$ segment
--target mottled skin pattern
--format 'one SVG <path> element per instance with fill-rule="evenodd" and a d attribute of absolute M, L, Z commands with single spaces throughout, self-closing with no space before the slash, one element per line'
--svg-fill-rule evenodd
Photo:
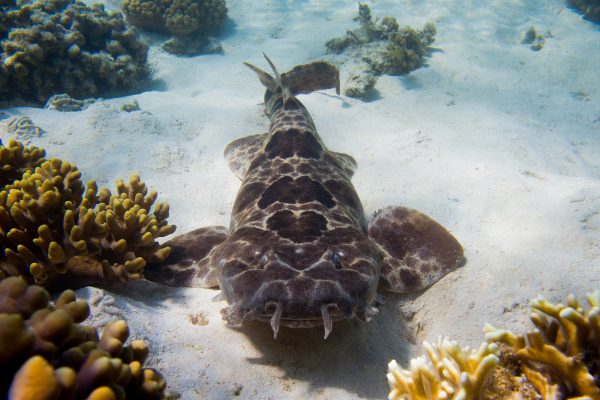
<path fill-rule="evenodd" d="M 231 326 L 239 326 L 243 321 L 255 319 L 269 321 L 276 336 L 280 325 L 292 327 L 324 326 L 326 338 L 331 330 L 333 321 L 348 318 L 369 319 L 378 311 L 372 306 L 378 288 L 396 291 L 412 291 L 427 287 L 458 266 L 463 258 L 461 245 L 439 224 L 417 211 L 402 207 L 389 207 L 380 211 L 369 225 L 351 179 L 356 163 L 351 156 L 330 151 L 324 145 L 309 113 L 295 95 L 333 87 L 339 91 L 339 75 L 335 66 L 322 62 L 299 66 L 280 76 L 267 58 L 275 73 L 274 77 L 251 65 L 265 87 L 265 110 L 271 121 L 268 134 L 250 136 L 234 141 L 224 150 L 229 165 L 242 181 L 232 212 L 229 233 L 218 227 L 202 228 L 171 241 L 175 251 L 167 262 L 147 272 L 148 278 L 178 285 L 219 286 L 229 305 L 222 313 Z"/>

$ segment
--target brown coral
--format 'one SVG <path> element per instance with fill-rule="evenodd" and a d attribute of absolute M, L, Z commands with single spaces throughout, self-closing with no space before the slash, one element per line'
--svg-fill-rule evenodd
<path fill-rule="evenodd" d="M 560 398 L 577 399 L 600 399 L 600 290 L 586 296 L 591 309 L 586 312 L 573 296 L 569 296 L 567 305 L 551 303 L 540 297 L 531 303 L 533 310 L 531 320 L 537 329 L 524 335 L 517 335 L 509 331 L 497 329 L 488 324 L 484 329 L 486 333 L 486 341 L 477 352 L 459 348 L 454 341 L 440 340 L 437 345 L 425 344 L 427 356 L 412 360 L 410 369 L 401 369 L 394 360 L 389 365 L 388 379 L 392 388 L 389 399 L 409 398 L 414 399 L 496 399 L 519 398 L 542 399 Z"/>
<path fill-rule="evenodd" d="M 49 301 L 49 294 L 39 286 L 28 286 L 22 278 L 12 277 L 0 281 L 0 362 L 3 367 L 3 373 L 0 377 L 0 393 L 9 394 L 10 399 L 40 399 L 113 398 L 158 399 L 164 397 L 165 381 L 156 371 L 142 367 L 149 350 L 143 341 L 132 341 L 129 345 L 125 345 L 129 333 L 126 321 L 116 321 L 106 326 L 99 339 L 95 328 L 79 325 L 89 315 L 89 305 L 84 301 L 76 300 L 73 292 L 69 290 L 62 293 L 53 305 Z"/>
<path fill-rule="evenodd" d="M 220 27 L 224 21 L 227 14 L 225 0 L 124 0 L 122 7 L 129 22 L 136 26 L 150 31 L 165 32 L 180 36 L 198 32 L 205 33 L 214 31 Z"/>
<path fill-rule="evenodd" d="M 99 189 L 94 181 L 90 181 L 85 188 L 81 180 L 81 173 L 74 165 L 59 159 L 44 160 L 39 166 L 25 171 L 20 178 L 0 191 L 0 246 L 5 256 L 4 260 L 0 258 L 0 275 L 22 276 L 27 280 L 50 287 L 55 286 L 76 286 L 105 281 L 124 281 L 141 278 L 146 262 L 162 261 L 169 255 L 170 248 L 160 246 L 155 239 L 171 234 L 176 227 L 167 223 L 169 208 L 166 203 L 155 203 L 157 194 L 148 190 L 137 174 L 131 176 L 129 184 L 118 180 L 116 196 L 105 188 Z M 35 150 L 16 146 L 21 150 L 22 158 Z M 14 159 L 19 159 L 19 152 L 15 151 Z"/>
<path fill-rule="evenodd" d="M 34 169 L 42 164 L 45 160 L 45 151 L 34 146 L 26 147 L 21 143 L 11 138 L 4 147 L 0 139 L 0 189 L 22 176 L 25 171 Z"/>
<path fill-rule="evenodd" d="M 73 0 L 4 0 L 0 4 L 0 100 L 12 103 L 45 103 L 50 96 L 61 92 L 77 98 L 117 95 L 140 89 L 150 78 L 150 69 L 147 63 L 147 46 L 140 38 L 136 30 L 127 26 L 120 12 L 107 12 L 100 3 L 89 7 L 82 2 Z"/>

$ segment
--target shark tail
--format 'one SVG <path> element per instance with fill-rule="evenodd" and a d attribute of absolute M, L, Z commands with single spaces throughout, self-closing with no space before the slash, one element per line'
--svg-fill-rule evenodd
<path fill-rule="evenodd" d="M 335 88 L 338 95 L 340 93 L 339 72 L 335 66 L 326 62 L 320 61 L 297 66 L 287 72 L 280 74 L 267 55 L 262 53 L 273 71 L 274 77 L 261 69 L 251 64 L 245 62 L 243 63 L 257 74 L 261 82 L 271 94 L 281 94 L 284 106 L 291 102 L 295 103 L 293 98 L 298 94 L 306 94 L 318 90 Z"/>

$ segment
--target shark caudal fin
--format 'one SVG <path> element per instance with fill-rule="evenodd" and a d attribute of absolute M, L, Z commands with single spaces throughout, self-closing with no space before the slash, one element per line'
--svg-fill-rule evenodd
<path fill-rule="evenodd" d="M 251 64 L 244 62 L 244 64 L 255 72 L 258 76 L 262 84 L 273 94 L 282 96 L 284 105 L 291 98 L 298 94 L 306 94 L 314 91 L 332 88 L 336 88 L 336 93 L 340 94 L 339 73 L 338 69 L 334 65 L 321 61 L 311 63 L 297 66 L 285 73 L 280 74 L 266 54 L 262 53 L 273 71 L 275 77 L 255 66 Z"/>

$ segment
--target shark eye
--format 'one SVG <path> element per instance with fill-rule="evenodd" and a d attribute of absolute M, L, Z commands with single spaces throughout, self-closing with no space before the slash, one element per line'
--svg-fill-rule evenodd
<path fill-rule="evenodd" d="M 267 263 L 269 258 L 267 254 L 265 254 L 261 256 L 259 260 L 259 264 L 260 268 L 264 268 Z"/>
<path fill-rule="evenodd" d="M 332 257 L 332 262 L 337 270 L 342 268 L 341 256 L 342 254 L 337 252 L 333 252 Z"/>

